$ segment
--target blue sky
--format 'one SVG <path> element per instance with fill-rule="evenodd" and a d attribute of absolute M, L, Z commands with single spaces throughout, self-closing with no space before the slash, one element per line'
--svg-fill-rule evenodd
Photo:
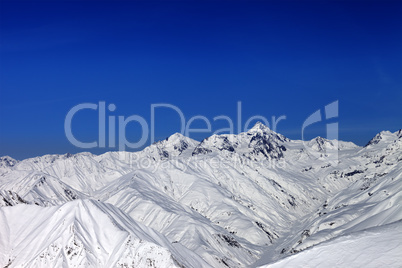
<path fill-rule="evenodd" d="M 402 127 L 402 1 L 199 1 L 154 2 L 142 1 L 1 1 L 0 12 L 0 155 L 9 155 L 18 159 L 51 153 L 73 153 L 84 151 L 70 144 L 64 133 L 64 119 L 69 110 L 77 104 L 106 102 L 116 104 L 117 110 L 107 116 L 124 116 L 139 115 L 150 121 L 150 104 L 169 103 L 180 108 L 188 119 L 195 115 L 202 115 L 210 119 L 219 115 L 226 115 L 236 120 L 237 101 L 242 101 L 242 117 L 246 119 L 254 115 L 262 115 L 266 117 L 286 115 L 286 119 L 278 124 L 277 131 L 293 139 L 300 139 L 301 127 L 305 119 L 315 111 L 334 101 L 339 100 L 339 117 L 332 120 L 339 123 L 339 138 L 363 145 L 377 133 L 383 130 L 396 131 Z M 97 113 L 89 110 L 80 112 L 73 120 L 73 134 L 83 141 L 94 141 L 98 134 Z M 178 116 L 172 111 L 161 109 L 156 115 L 156 139 L 162 139 L 180 130 Z M 138 124 L 128 124 L 126 137 L 133 142 L 139 139 L 141 132 Z M 308 137 L 325 136 L 325 121 L 309 128 Z M 190 136 L 196 139 L 202 139 L 211 133 L 203 133 Z M 223 122 L 215 122 L 213 129 L 227 127 Z M 86 150 L 97 153 L 118 148 Z M 204 123 L 195 121 L 193 127 L 204 127 Z"/>

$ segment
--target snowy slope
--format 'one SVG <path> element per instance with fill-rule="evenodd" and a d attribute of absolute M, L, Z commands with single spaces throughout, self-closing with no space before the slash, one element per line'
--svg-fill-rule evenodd
<path fill-rule="evenodd" d="M 341 190 L 330 196 L 314 213 L 298 220 L 288 235 L 283 237 L 276 245 L 268 249 L 267 253 L 255 264 L 256 266 L 277 260 L 293 253 L 301 251 L 338 236 L 345 235 L 370 228 L 395 222 L 402 219 L 402 209 L 400 205 L 402 201 L 402 167 L 401 163 L 402 157 L 402 137 L 397 133 L 384 132 L 376 136 L 373 140 L 379 140 L 379 142 L 371 143 L 357 152 L 349 155 L 348 162 L 356 165 L 330 172 L 331 178 L 335 181 L 344 179 L 351 180 L 347 188 Z"/>
<path fill-rule="evenodd" d="M 147 227 L 137 223 L 113 206 L 89 200 L 77 200 L 60 206 L 43 207 L 32 205 L 18 205 L 14 207 L 5 207 L 0 209 L 0 220 L 2 228 L 0 228 L 0 265 L 10 267 L 122 267 L 126 266 L 141 267 L 179 267 L 183 266 L 190 267 L 207 267 L 206 263 L 200 258 L 191 252 L 183 248 L 175 248 L 166 238 Z"/>
<path fill-rule="evenodd" d="M 260 266 L 266 268 L 293 267 L 349 267 L 354 268 L 365 267 L 369 268 L 386 267 L 401 267 L 402 261 L 402 221 L 388 225 L 372 228 L 347 235 L 341 236 L 308 249 L 295 255 L 289 257 L 272 264 Z"/>
<path fill-rule="evenodd" d="M 399 207 L 402 178 L 401 132 L 380 132 L 364 149 L 351 143 L 318 137 L 310 141 L 289 140 L 258 122 L 250 131 L 236 135 L 214 135 L 200 142 L 195 141 L 177 133 L 138 152 L 109 152 L 98 156 L 87 153 L 72 155 L 50 155 L 28 159 L 8 165 L 3 165 L 0 176 L 0 206 L 13 206 L 17 204 L 35 204 L 49 207 L 66 205 L 77 200 L 88 199 L 96 200 L 96 204 L 116 208 L 133 222 L 147 226 L 160 233 L 174 246 L 188 249 L 214 267 L 241 267 L 269 263 L 338 236 L 401 220 L 402 214 Z"/>

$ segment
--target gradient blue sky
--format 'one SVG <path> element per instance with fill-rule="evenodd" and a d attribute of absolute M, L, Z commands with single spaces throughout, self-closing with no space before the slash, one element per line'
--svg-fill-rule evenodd
<path fill-rule="evenodd" d="M 244 119 L 259 114 L 266 117 L 286 115 L 287 119 L 279 123 L 277 131 L 293 139 L 300 139 L 301 125 L 310 114 L 331 102 L 339 99 L 339 117 L 340 139 L 363 145 L 377 133 L 383 130 L 396 131 L 402 127 L 402 1 L 396 1 L 202 1 L 151 2 L 145 1 L 1 1 L 0 12 L 0 155 L 9 155 L 18 159 L 51 153 L 75 153 L 83 150 L 70 145 L 64 134 L 64 119 L 69 109 L 80 103 L 105 101 L 116 105 L 116 111 L 107 115 L 140 115 L 149 120 L 151 103 L 170 103 L 180 108 L 187 118 L 199 114 L 211 119 L 218 115 L 227 115 L 235 120 L 237 100 L 242 102 L 242 115 Z M 78 114 L 73 123 L 73 133 L 83 141 L 94 141 L 97 136 L 97 115 L 94 110 Z M 172 110 L 159 111 L 156 123 L 156 139 L 162 139 L 180 130 L 178 117 Z M 132 124 L 127 129 L 127 139 L 137 141 L 141 134 L 138 125 Z M 325 123 L 309 128 L 308 138 L 325 134 Z M 211 134 L 205 133 L 191 136 L 199 140 Z M 228 126 L 222 122 L 213 125 L 214 129 Z M 96 153 L 117 148 L 88 150 Z M 199 121 L 192 126 L 204 127 Z"/>

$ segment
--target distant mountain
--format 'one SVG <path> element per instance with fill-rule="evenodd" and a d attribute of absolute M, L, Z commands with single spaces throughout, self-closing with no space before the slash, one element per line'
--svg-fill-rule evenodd
<path fill-rule="evenodd" d="M 98 156 L 88 153 L 42 156 L 18 162 L 6 156 L 0 159 L 0 219 L 5 224 L 0 224 L 0 237 L 11 237 L 6 240 L 0 239 L 0 265 L 12 267 L 29 264 L 35 267 L 45 264 L 58 265 L 60 260 L 69 267 L 90 264 L 94 266 L 102 265 L 108 267 L 126 265 L 161 267 L 171 266 L 188 267 L 241 267 L 271 263 L 329 240 L 373 227 L 394 223 L 402 220 L 401 198 L 402 188 L 402 132 L 380 132 L 364 148 L 351 143 L 318 137 L 310 141 L 291 140 L 258 122 L 251 130 L 237 135 L 214 135 L 199 142 L 177 133 L 138 152 L 109 152 Z M 23 215 L 34 215 L 45 224 L 41 224 Z M 69 247 L 75 253 L 74 257 L 67 254 Z M 70 225 L 78 227 L 70 232 Z M 143 249 L 137 241 L 144 241 Z M 26 226 L 26 231 L 21 231 L 20 226 Z M 55 214 L 60 209 L 63 213 Z"/>

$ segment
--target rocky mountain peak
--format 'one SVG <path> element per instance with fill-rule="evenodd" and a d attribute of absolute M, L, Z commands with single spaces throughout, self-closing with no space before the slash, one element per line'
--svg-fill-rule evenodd
<path fill-rule="evenodd" d="M 394 134 L 388 131 L 381 131 L 381 132 L 375 135 L 365 146 L 366 147 L 372 145 L 378 144 L 381 140 L 389 138 L 390 136 L 394 136 L 392 135 Z"/>
<path fill-rule="evenodd" d="M 13 167 L 16 163 L 17 165 L 18 161 L 8 156 L 2 156 L 4 157 L 0 157 L 0 167 L 4 166 L 5 167 Z"/>

